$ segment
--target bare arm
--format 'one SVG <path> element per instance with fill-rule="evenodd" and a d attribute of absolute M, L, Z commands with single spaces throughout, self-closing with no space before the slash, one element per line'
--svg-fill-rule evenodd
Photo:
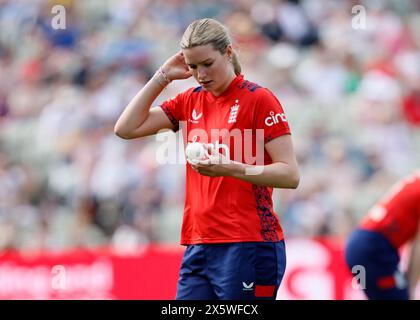
<path fill-rule="evenodd" d="M 116 123 L 114 129 L 115 134 L 124 139 L 130 139 L 144 136 L 156 133 L 160 129 L 167 128 L 171 128 L 172 124 L 160 108 L 150 110 L 151 105 L 158 95 L 162 92 L 163 88 L 156 80 L 152 78 L 137 94 L 126 107 Z"/>
<path fill-rule="evenodd" d="M 412 246 L 410 252 L 408 268 L 407 272 L 408 280 L 408 284 L 410 299 L 414 299 L 415 290 L 420 276 L 420 226 L 419 228 L 416 237 L 413 241 Z"/>
<path fill-rule="evenodd" d="M 273 163 L 269 165 L 261 166 L 253 166 L 241 163 L 235 163 L 232 172 L 232 176 L 254 184 L 268 186 L 278 188 L 289 188 L 296 189 L 299 183 L 299 172 L 297 162 L 294 154 L 291 136 L 289 135 L 283 135 L 265 144 L 265 148 L 272 159 Z M 260 174 L 248 174 L 251 172 L 255 172 Z"/>
<path fill-rule="evenodd" d="M 161 75 L 157 73 L 150 80 L 137 94 L 128 104 L 119 118 L 114 127 L 115 134 L 124 139 L 131 139 L 145 136 L 157 133 L 161 129 L 167 128 L 172 129 L 173 125 L 162 110 L 158 108 L 150 110 L 152 104 L 165 87 L 161 84 L 162 82 Z M 167 60 L 162 68 L 165 72 L 170 80 L 185 79 L 191 76 L 191 74 L 181 52 L 179 52 Z"/>

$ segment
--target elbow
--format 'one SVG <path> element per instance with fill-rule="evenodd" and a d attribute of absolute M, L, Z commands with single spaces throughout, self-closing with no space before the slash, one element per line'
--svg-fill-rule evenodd
<path fill-rule="evenodd" d="M 298 186 L 300 181 L 300 176 L 299 172 L 296 172 L 291 178 L 291 187 L 289 188 L 293 189 L 297 189 Z"/>
<path fill-rule="evenodd" d="M 300 182 L 300 175 L 298 167 L 293 165 L 294 166 L 289 166 L 286 171 L 279 175 L 272 187 L 276 188 L 285 189 L 297 189 L 298 186 Z"/>
<path fill-rule="evenodd" d="M 297 189 L 298 186 L 300 181 L 300 177 L 298 173 L 294 173 L 293 175 L 289 175 L 287 178 L 279 180 L 276 184 L 275 184 L 271 186 L 275 188 L 286 189 Z"/>
<path fill-rule="evenodd" d="M 114 134 L 119 137 L 123 139 L 131 139 L 130 135 L 126 132 L 124 132 L 118 124 L 118 122 L 114 127 Z"/>
<path fill-rule="evenodd" d="M 289 176 L 287 188 L 290 189 L 297 189 L 298 186 L 300 181 L 300 174 L 298 169 L 297 168 L 291 172 Z"/>

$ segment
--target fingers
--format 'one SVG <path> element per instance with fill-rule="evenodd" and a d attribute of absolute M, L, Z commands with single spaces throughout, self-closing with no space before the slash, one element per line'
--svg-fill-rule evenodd
<path fill-rule="evenodd" d="M 215 157 L 217 158 L 223 156 L 223 154 L 217 151 L 215 147 L 212 143 L 208 143 L 210 144 L 204 144 L 204 146 L 206 149 L 207 153 L 209 157 Z"/>
<path fill-rule="evenodd" d="M 186 64 L 184 55 L 182 51 L 179 51 L 176 55 L 177 59 L 185 64 Z"/>
<path fill-rule="evenodd" d="M 213 148 L 211 143 L 206 143 L 208 144 L 203 144 L 204 147 L 210 154 L 213 153 L 214 149 L 215 148 Z"/>
<path fill-rule="evenodd" d="M 196 162 L 198 166 L 202 167 L 206 167 L 210 165 L 211 165 L 211 159 L 206 159 L 204 160 L 199 160 Z"/>
<path fill-rule="evenodd" d="M 201 175 L 210 176 L 212 175 L 212 171 L 211 170 L 212 164 L 210 163 L 210 159 L 205 160 L 201 161 L 195 160 L 191 160 L 187 159 L 187 161 L 191 166 L 192 169 Z"/>
<path fill-rule="evenodd" d="M 188 159 L 186 159 L 188 163 L 189 163 L 193 170 L 198 171 L 199 167 L 200 169 L 199 161 L 197 160 L 191 160 L 187 158 Z"/>
<path fill-rule="evenodd" d="M 198 161 L 194 162 L 188 161 L 188 162 L 195 171 L 208 168 L 212 166 L 212 164 L 209 159 L 208 160 L 202 161 Z"/>
<path fill-rule="evenodd" d="M 187 158 L 186 157 L 187 162 L 193 167 L 197 165 L 198 160 L 191 160 Z"/>

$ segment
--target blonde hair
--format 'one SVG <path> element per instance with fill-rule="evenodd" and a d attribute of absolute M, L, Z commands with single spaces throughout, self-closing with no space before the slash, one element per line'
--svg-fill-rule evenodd
<path fill-rule="evenodd" d="M 232 44 L 227 28 L 219 22 L 213 19 L 206 18 L 193 21 L 187 28 L 182 37 L 180 44 L 182 49 L 187 49 L 204 45 L 211 44 L 215 50 L 219 51 L 221 54 L 225 54 L 228 46 Z M 235 74 L 238 75 L 241 73 L 241 66 L 236 51 L 232 50 L 232 62 Z"/>

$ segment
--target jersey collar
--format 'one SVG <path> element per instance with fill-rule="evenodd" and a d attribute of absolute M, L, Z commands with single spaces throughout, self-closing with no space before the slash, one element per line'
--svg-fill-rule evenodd
<path fill-rule="evenodd" d="M 241 73 L 234 78 L 228 86 L 220 95 L 216 96 L 213 93 L 209 92 L 208 91 L 208 95 L 211 99 L 212 100 L 220 100 L 225 98 L 226 97 L 233 91 L 237 84 L 239 84 L 243 79 L 244 77 Z"/>

